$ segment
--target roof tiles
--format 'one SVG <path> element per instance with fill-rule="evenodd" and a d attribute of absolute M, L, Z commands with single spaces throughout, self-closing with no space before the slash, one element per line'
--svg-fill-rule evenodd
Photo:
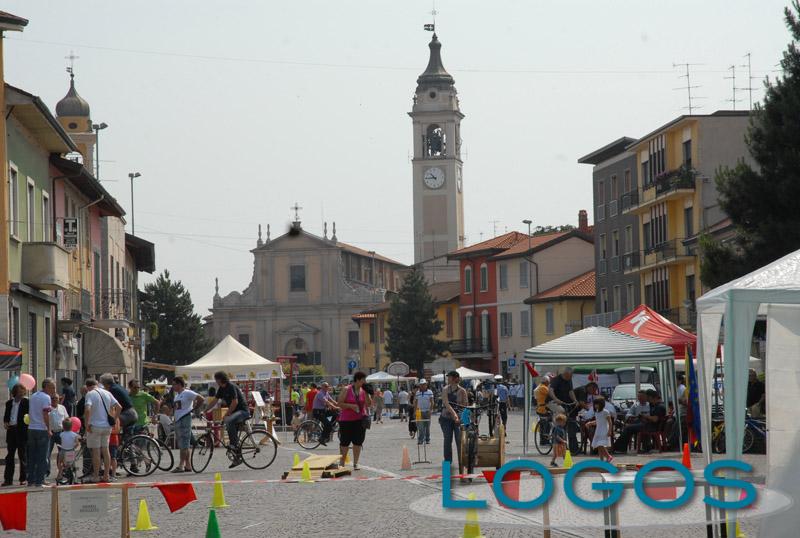
<path fill-rule="evenodd" d="M 560 299 L 577 298 L 586 298 L 595 297 L 596 291 L 596 278 L 595 271 L 592 270 L 577 276 L 540 293 L 526 300 L 527 304 Z"/>

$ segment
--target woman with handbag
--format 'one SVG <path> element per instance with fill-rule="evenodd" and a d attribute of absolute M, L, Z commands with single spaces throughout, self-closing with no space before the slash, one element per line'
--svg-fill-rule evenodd
<path fill-rule="evenodd" d="M 352 383 L 339 393 L 337 403 L 341 410 L 339 418 L 339 426 L 341 465 L 345 464 L 350 444 L 353 444 L 353 469 L 358 471 L 358 464 L 362 446 L 366 435 L 366 431 L 370 426 L 370 417 L 369 410 L 372 402 L 370 396 L 364 388 L 366 374 L 359 371 L 354 374 Z"/>

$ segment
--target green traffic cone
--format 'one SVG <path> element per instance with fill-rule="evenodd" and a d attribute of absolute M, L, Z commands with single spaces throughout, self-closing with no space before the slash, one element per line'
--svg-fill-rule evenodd
<path fill-rule="evenodd" d="M 221 538 L 221 535 L 217 519 L 215 510 L 211 508 L 209 515 L 208 523 L 206 533 L 206 538 Z"/>

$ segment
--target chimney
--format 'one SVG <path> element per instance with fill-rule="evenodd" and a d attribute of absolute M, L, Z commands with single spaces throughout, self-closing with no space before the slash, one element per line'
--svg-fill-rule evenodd
<path fill-rule="evenodd" d="M 589 232 L 588 219 L 588 215 L 586 210 L 583 209 L 579 211 L 578 218 L 578 229 L 580 232 L 587 233 Z"/>

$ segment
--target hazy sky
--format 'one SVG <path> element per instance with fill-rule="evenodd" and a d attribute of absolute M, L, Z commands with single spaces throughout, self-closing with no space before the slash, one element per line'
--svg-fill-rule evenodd
<path fill-rule="evenodd" d="M 258 224 L 272 224 L 274 238 L 287 225 L 292 204 L 299 201 L 304 228 L 321 235 L 323 220 L 336 221 L 339 239 L 408 263 L 413 260 L 411 141 L 410 107 L 416 78 L 426 67 L 430 34 L 421 28 L 430 18 L 430 0 L 294 0 L 287 2 L 240 0 L 105 1 L 5 0 L 3 10 L 31 19 L 27 29 L 6 39 L 6 80 L 42 97 L 52 110 L 68 88 L 65 56 L 74 49 L 77 90 L 91 105 L 93 121 L 109 123 L 100 140 L 101 178 L 108 190 L 130 209 L 129 170 L 142 172 L 136 184 L 136 232 L 156 244 L 157 270 L 168 269 L 189 288 L 199 313 L 206 314 L 212 300 L 214 279 L 219 276 L 222 295 L 245 288 L 250 280 Z M 754 99 L 761 98 L 761 79 L 774 71 L 789 37 L 781 19 L 785 0 L 555 1 L 439 0 L 437 24 L 445 67 L 455 78 L 463 113 L 465 215 L 469 244 L 497 232 L 522 228 L 521 220 L 531 217 L 536 225 L 576 223 L 579 208 L 591 209 L 591 167 L 575 163 L 579 157 L 623 135 L 639 137 L 684 112 L 686 93 L 672 89 L 686 84 L 672 63 L 691 62 L 700 114 L 732 107 L 728 66 L 745 64 L 745 53 L 752 53 Z M 746 68 L 737 67 L 737 86 L 747 88 Z M 748 92 L 741 91 L 737 108 L 748 107 Z"/>

